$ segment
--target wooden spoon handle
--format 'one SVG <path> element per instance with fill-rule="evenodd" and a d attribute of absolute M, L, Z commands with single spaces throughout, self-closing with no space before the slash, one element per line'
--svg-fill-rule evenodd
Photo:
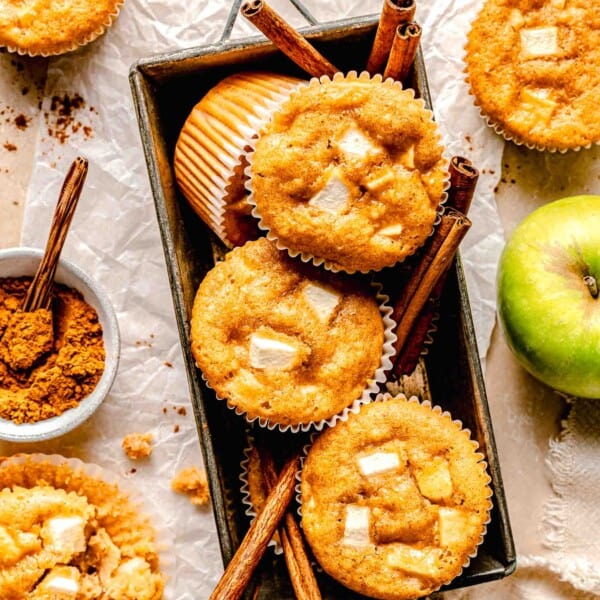
<path fill-rule="evenodd" d="M 88 169 L 88 160 L 79 155 L 73 162 L 64 180 L 54 213 L 44 255 L 25 297 L 22 308 L 26 312 L 31 312 L 41 308 L 48 308 L 51 300 L 51 291 L 58 262 L 74 212 L 84 184 Z"/>

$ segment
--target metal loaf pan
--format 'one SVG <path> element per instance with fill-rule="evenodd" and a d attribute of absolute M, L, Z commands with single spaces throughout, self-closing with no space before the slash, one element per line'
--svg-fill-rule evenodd
<path fill-rule="evenodd" d="M 163 54 L 138 61 L 131 68 L 130 81 L 160 229 L 196 422 L 209 479 L 213 507 L 224 563 L 228 563 L 250 524 L 242 508 L 239 487 L 240 464 L 247 441 L 247 425 L 204 385 L 190 351 L 190 315 L 195 292 L 203 276 L 226 251 L 219 241 L 190 208 L 175 184 L 172 166 L 174 147 L 180 130 L 191 109 L 208 90 L 227 75 L 242 70 L 261 69 L 307 77 L 269 42 L 259 36 Z M 468 568 L 444 590 L 503 578 L 515 569 L 515 553 L 463 273 L 457 258 L 447 281 L 441 303 L 438 328 L 425 359 L 432 400 L 469 428 L 486 456 L 492 481 L 494 506 L 486 537 Z M 366 61 L 376 30 L 377 16 L 369 16 L 314 25 L 300 30 L 326 57 L 343 70 L 361 70 Z M 283 559 L 268 551 L 256 572 L 246 598 L 287 600 L 294 598 Z M 357 600 L 364 597 L 351 592 L 317 569 L 323 597 L 330 600 Z M 431 106 L 423 60 L 419 53 L 408 83 Z M 302 444 L 305 440 L 302 435 L 269 433 L 272 445 Z M 394 282 L 393 270 L 388 280 Z"/>

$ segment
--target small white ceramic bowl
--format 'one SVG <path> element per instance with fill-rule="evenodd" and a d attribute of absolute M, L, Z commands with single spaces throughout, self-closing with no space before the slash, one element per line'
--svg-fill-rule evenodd
<path fill-rule="evenodd" d="M 105 366 L 103 374 L 92 393 L 80 401 L 77 407 L 66 410 L 61 415 L 33 423 L 17 424 L 9 420 L 0 419 L 0 439 L 17 442 L 29 442 L 46 440 L 58 437 L 77 427 L 91 416 L 108 394 L 117 372 L 120 354 L 120 336 L 115 311 L 108 297 L 101 287 L 79 268 L 71 263 L 61 259 L 58 264 L 55 281 L 77 290 L 82 294 L 86 302 L 96 310 L 103 329 L 103 337 L 105 348 Z M 44 251 L 38 249 L 21 247 L 0 250 L 0 278 L 11 277 L 34 276 Z"/>

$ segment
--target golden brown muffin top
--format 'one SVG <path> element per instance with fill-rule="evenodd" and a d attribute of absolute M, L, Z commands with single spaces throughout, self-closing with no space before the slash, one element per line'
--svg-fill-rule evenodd
<path fill-rule="evenodd" d="M 302 526 L 315 557 L 328 573 L 348 587 L 365 595 L 386 600 L 406 600 L 427 595 L 458 575 L 480 542 L 490 510 L 490 480 L 475 444 L 449 416 L 426 405 L 400 397 L 386 399 L 361 406 L 360 411 L 319 435 L 307 455 L 302 472 Z"/>
<path fill-rule="evenodd" d="M 281 107 L 259 135 L 251 161 L 252 198 L 263 225 L 292 254 L 300 252 L 325 260 L 334 268 L 350 272 L 376 270 L 394 264 L 415 252 L 432 232 L 437 210 L 442 200 L 446 173 L 437 127 L 421 99 L 415 99 L 413 90 L 403 90 L 399 83 L 349 74 L 346 79 L 338 77 L 301 87 Z"/>
<path fill-rule="evenodd" d="M 112 22 L 124 0 L 66 0 L 59 2 L 51 0 L 0 0 L 0 46 L 9 46 L 34 55 L 57 54 L 71 50 L 95 37 Z"/>
<path fill-rule="evenodd" d="M 191 350 L 208 383 L 222 398 L 252 419 L 258 418 L 283 427 L 314 423 L 334 416 L 359 398 L 372 379 L 381 362 L 384 339 L 384 323 L 371 288 L 348 277 L 339 277 L 292 259 L 263 237 L 232 251 L 208 273 L 198 288 L 193 307 L 191 325 Z"/>
<path fill-rule="evenodd" d="M 115 485 L 105 482 L 67 464 L 27 459 L 23 461 L 8 461 L 0 465 L 0 592 L 1 598 L 48 600 L 76 597 L 80 600 L 97 600 L 108 597 L 118 600 L 160 600 L 164 582 L 159 570 L 157 549 L 154 540 L 154 532 L 147 519 L 138 515 L 138 509 Z"/>
<path fill-rule="evenodd" d="M 472 26 L 466 47 L 466 60 L 468 79 L 476 103 L 485 117 L 506 137 L 539 149 L 552 149 L 565 150 L 589 145 L 600 140 L 600 108 L 597 100 L 600 93 L 600 13 L 597 3 L 586 0 L 487 0 Z"/>

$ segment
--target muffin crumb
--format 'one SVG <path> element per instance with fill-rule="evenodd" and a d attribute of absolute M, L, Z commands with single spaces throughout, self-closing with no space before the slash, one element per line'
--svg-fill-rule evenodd
<path fill-rule="evenodd" d="M 171 487 L 175 492 L 188 495 L 192 504 L 199 506 L 206 505 L 209 501 L 210 497 L 206 473 L 203 469 L 200 469 L 195 466 L 191 466 L 180 470 L 171 481 Z"/>
<path fill-rule="evenodd" d="M 128 457 L 133 460 L 136 460 L 150 456 L 152 449 L 153 435 L 150 433 L 132 433 L 127 435 L 123 438 L 122 447 Z"/>

